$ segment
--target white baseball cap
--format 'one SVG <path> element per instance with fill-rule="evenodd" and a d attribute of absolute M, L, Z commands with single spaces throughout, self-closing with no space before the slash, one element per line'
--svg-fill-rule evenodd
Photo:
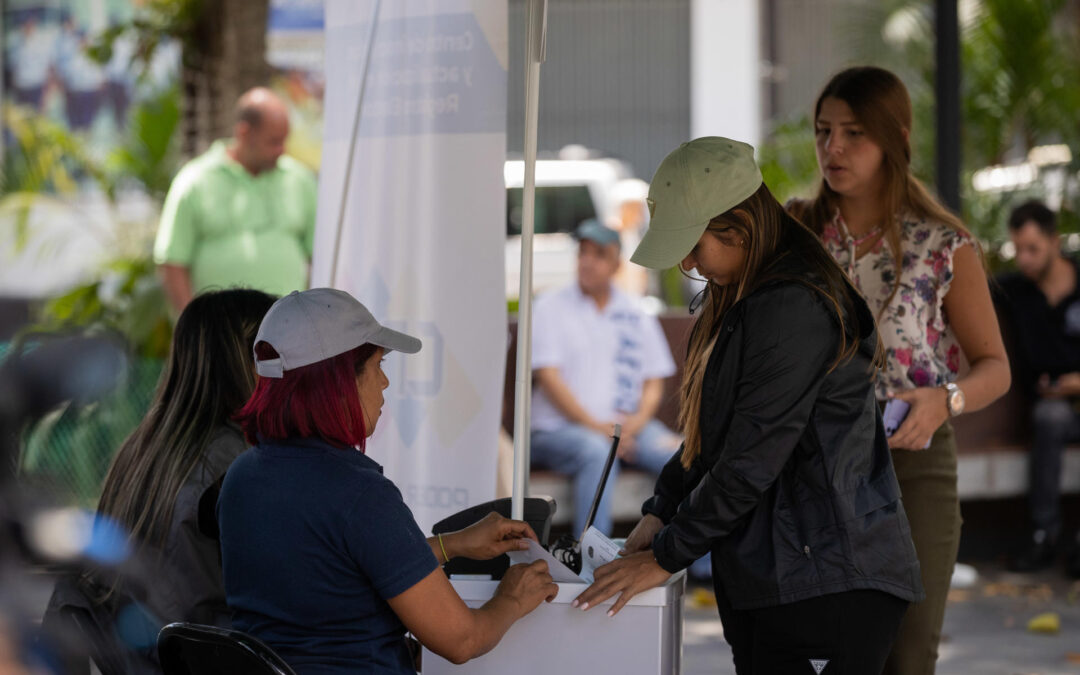
<path fill-rule="evenodd" d="M 255 355 L 256 370 L 261 377 L 282 378 L 284 372 L 328 359 L 368 343 L 387 349 L 411 354 L 420 351 L 422 344 L 419 339 L 380 325 L 367 308 L 347 292 L 329 288 L 317 288 L 304 291 L 295 291 L 275 302 L 264 316 L 254 343 L 267 342 L 278 354 L 278 358 L 264 360 Z"/>

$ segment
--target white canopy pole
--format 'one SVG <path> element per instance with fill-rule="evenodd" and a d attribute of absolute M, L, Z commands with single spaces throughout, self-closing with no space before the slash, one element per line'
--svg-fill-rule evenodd
<path fill-rule="evenodd" d="M 547 0 L 528 0 L 526 27 L 527 37 L 524 148 L 524 174 L 518 319 L 514 439 L 514 462 L 512 492 L 512 518 L 520 520 L 524 518 L 524 499 L 527 493 L 530 459 L 531 377 L 532 273 L 535 208 L 535 166 L 537 150 L 538 103 L 540 66 L 545 57 L 546 35 Z"/>
<path fill-rule="evenodd" d="M 371 56 L 381 7 L 381 0 L 374 0 L 371 15 L 367 39 L 363 69 L 358 91 L 356 107 L 350 139 L 342 184 L 341 197 L 332 252 L 330 279 L 329 284 L 336 287 L 341 240 L 356 146 L 361 119 L 362 109 L 370 65 Z"/>

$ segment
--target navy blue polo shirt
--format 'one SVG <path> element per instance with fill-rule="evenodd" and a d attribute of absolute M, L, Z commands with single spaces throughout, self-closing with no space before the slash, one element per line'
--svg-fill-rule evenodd
<path fill-rule="evenodd" d="M 427 577 L 439 565 L 396 486 L 382 474 L 381 466 L 357 450 L 337 448 L 320 439 L 308 439 L 261 443 L 243 454 L 229 467 L 219 499 L 218 508 L 225 589 L 235 628 L 260 638 L 276 651 L 300 675 L 351 673 L 416 673 L 404 639 L 405 628 L 386 602 Z"/>

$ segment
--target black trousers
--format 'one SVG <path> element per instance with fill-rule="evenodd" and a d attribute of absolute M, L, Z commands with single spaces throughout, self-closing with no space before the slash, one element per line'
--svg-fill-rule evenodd
<path fill-rule="evenodd" d="M 1080 418 L 1069 399 L 1040 399 L 1034 406 L 1032 412 L 1033 441 L 1030 454 L 1030 477 L 1029 500 L 1032 520 L 1035 528 L 1044 530 L 1055 539 L 1061 534 L 1062 517 L 1060 504 L 1061 486 L 1062 455 L 1065 445 L 1080 438 Z"/>
<path fill-rule="evenodd" d="M 909 603 L 890 594 L 871 590 L 858 590 L 832 594 L 784 605 L 754 610 L 733 610 L 717 585 L 717 597 L 725 638 L 731 644 L 737 675 L 879 675 L 882 671 Z"/>

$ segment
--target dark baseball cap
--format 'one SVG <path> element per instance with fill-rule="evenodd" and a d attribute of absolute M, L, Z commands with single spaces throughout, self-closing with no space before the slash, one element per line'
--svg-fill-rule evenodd
<path fill-rule="evenodd" d="M 590 218 L 582 222 L 575 231 L 574 236 L 579 241 L 587 240 L 602 245 L 614 244 L 621 248 L 621 240 L 618 232 L 601 224 L 597 219 Z"/>

